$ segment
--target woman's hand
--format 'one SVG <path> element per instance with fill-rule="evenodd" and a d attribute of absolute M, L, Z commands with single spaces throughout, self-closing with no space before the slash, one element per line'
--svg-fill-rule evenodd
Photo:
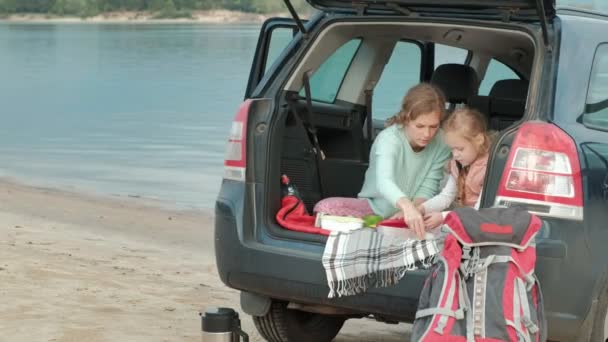
<path fill-rule="evenodd" d="M 424 216 L 424 224 L 427 230 L 429 230 L 437 227 L 441 225 L 444 221 L 443 216 L 440 212 L 432 212 L 425 215 Z"/>
<path fill-rule="evenodd" d="M 423 216 L 426 214 L 425 210 L 426 212 L 424 205 L 422 204 L 418 204 L 417 206 L 416 204 L 416 208 Z"/>
<path fill-rule="evenodd" d="M 419 239 L 423 239 L 425 234 L 425 227 L 423 217 L 419 210 L 415 207 L 413 203 L 406 198 L 402 196 L 397 202 L 397 207 L 402 211 L 404 220 L 410 229 L 413 229 Z"/>
<path fill-rule="evenodd" d="M 389 219 L 402 219 L 404 218 L 403 211 L 399 210 L 395 213 L 395 214 L 390 217 Z"/>

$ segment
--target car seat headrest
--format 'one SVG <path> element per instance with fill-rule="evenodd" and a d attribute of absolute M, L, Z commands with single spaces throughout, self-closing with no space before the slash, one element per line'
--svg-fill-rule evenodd
<path fill-rule="evenodd" d="M 451 103 L 465 103 L 469 97 L 477 93 L 478 79 L 476 72 L 473 68 L 467 65 L 457 64 L 444 64 L 437 67 L 431 78 L 431 83 L 437 86 L 443 91 L 447 101 Z"/>
<path fill-rule="evenodd" d="M 514 79 L 507 79 L 503 80 L 500 80 L 495 83 L 491 89 L 489 95 L 492 98 L 503 98 L 520 100 L 524 100 L 527 98 L 528 88 L 528 82 L 524 80 Z"/>

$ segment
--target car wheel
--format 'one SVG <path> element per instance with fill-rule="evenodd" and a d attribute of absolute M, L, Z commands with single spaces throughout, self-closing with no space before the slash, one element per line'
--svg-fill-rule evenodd
<path fill-rule="evenodd" d="M 311 341 L 320 342 L 327 342 L 332 340 L 338 333 L 342 327 L 345 321 L 345 317 L 325 315 L 289 309 L 286 302 L 273 302 L 269 311 L 265 316 L 253 316 L 253 320 L 256 327 L 261 336 L 268 341 L 273 342 L 307 342 Z"/>

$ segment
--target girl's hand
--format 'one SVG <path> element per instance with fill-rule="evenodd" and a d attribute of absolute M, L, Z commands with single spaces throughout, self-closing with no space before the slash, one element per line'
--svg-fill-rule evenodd
<path fill-rule="evenodd" d="M 432 212 L 425 215 L 424 216 L 424 224 L 427 230 L 429 230 L 437 227 L 441 225 L 444 221 L 443 216 L 440 212 Z"/>
<path fill-rule="evenodd" d="M 402 210 L 404 220 L 410 229 L 413 229 L 419 239 L 423 239 L 425 234 L 425 227 L 423 217 L 421 213 L 417 209 L 412 202 L 407 199 L 408 198 L 403 197 L 398 200 L 397 204 L 398 208 Z"/>

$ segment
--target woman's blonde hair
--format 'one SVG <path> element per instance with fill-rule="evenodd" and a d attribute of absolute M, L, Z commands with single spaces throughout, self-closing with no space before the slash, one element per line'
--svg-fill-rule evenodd
<path fill-rule="evenodd" d="M 485 155 L 489 150 L 492 143 L 492 139 L 487 127 L 486 121 L 483 115 L 479 111 L 466 107 L 455 110 L 446 120 L 443 125 L 444 133 L 455 132 L 474 145 L 477 151 L 478 155 Z M 465 189 L 466 177 L 468 173 L 468 167 L 459 168 L 457 183 L 457 197 L 456 204 L 461 207 L 465 203 Z M 478 139 L 481 134 L 482 140 Z"/>
<path fill-rule="evenodd" d="M 436 112 L 440 113 L 440 117 L 443 118 L 445 111 L 445 97 L 439 88 L 428 83 L 421 83 L 408 90 L 402 101 L 401 108 L 399 112 L 387 120 L 386 127 L 396 124 L 405 125 L 411 120 L 414 120 L 423 115 Z"/>

